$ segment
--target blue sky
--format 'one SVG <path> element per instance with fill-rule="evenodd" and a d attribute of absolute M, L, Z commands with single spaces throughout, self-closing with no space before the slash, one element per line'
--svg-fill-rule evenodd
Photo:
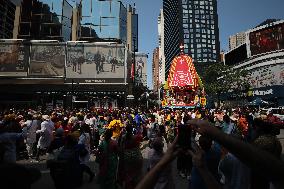
<path fill-rule="evenodd" d="M 218 9 L 219 21 L 220 39 L 221 49 L 228 50 L 228 40 L 229 36 L 234 34 L 238 32 L 245 31 L 259 24 L 265 20 L 269 18 L 275 18 L 284 19 L 284 0 L 218 0 Z M 139 51 L 142 52 L 149 53 L 148 64 L 148 86 L 152 89 L 152 75 L 151 71 L 152 55 L 154 48 L 158 46 L 158 40 L 157 21 L 160 9 L 162 8 L 162 0 L 120 0 L 125 4 L 136 4 L 137 11 L 139 15 Z"/>

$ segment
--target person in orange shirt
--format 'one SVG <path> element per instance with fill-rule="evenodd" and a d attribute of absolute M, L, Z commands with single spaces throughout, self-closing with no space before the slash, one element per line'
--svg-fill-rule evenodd
<path fill-rule="evenodd" d="M 246 115 L 240 115 L 240 117 L 238 123 L 238 128 L 241 132 L 242 136 L 245 137 L 248 135 L 248 122 L 245 116 Z"/>

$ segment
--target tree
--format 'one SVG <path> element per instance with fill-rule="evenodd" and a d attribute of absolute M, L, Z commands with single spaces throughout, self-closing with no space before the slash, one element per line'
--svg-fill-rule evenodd
<path fill-rule="evenodd" d="M 222 63 L 216 63 L 211 65 L 204 69 L 204 73 L 202 77 L 202 78 L 205 88 L 206 93 L 218 102 L 218 107 L 220 104 L 220 98 L 222 94 L 226 94 L 231 96 L 240 97 L 248 90 L 250 86 L 247 78 L 249 74 L 248 70 L 242 69 L 234 69 L 233 67 L 225 65 Z"/>

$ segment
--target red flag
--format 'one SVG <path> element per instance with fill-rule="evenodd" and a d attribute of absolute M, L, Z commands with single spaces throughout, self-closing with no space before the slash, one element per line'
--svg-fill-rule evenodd
<path fill-rule="evenodd" d="M 134 81 L 134 73 L 135 75 L 134 67 L 134 63 L 132 63 L 131 68 L 131 77 Z"/>

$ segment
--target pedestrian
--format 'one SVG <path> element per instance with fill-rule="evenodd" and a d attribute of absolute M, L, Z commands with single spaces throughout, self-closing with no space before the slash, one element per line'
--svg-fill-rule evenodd
<path fill-rule="evenodd" d="M 141 133 L 135 134 L 134 136 L 133 131 L 133 126 L 129 124 L 126 127 L 126 134 L 122 137 L 120 146 L 121 150 L 120 149 L 119 174 L 119 178 L 121 182 L 123 188 L 128 189 L 134 189 L 142 177 L 143 161 L 142 153 L 141 152 L 140 148 L 140 144 L 142 140 L 142 136 Z"/>
<path fill-rule="evenodd" d="M 83 124 L 81 127 L 80 132 L 81 130 L 81 134 L 79 138 L 78 144 L 81 144 L 82 146 L 82 148 L 79 155 L 80 165 L 83 173 L 86 172 L 89 176 L 89 181 L 90 183 L 93 179 L 95 175 L 88 165 L 86 164 L 89 162 L 90 158 L 91 147 L 90 145 L 92 138 L 91 140 L 91 135 L 90 126 L 86 124 Z"/>
<path fill-rule="evenodd" d="M 148 158 L 150 163 L 149 164 L 149 170 L 153 169 L 156 164 L 162 159 L 164 155 L 163 148 L 164 146 L 162 137 L 157 137 L 153 140 L 152 147 L 153 147 L 149 152 Z M 159 175 L 159 177 L 154 187 L 154 189 L 174 189 L 175 187 L 175 186 L 172 175 L 172 167 L 170 163 Z"/>
<path fill-rule="evenodd" d="M 104 135 L 104 139 L 101 143 L 98 148 L 98 153 L 96 159 L 96 160 L 99 164 L 99 168 L 98 181 L 99 183 L 101 188 L 106 189 L 115 189 L 116 187 L 117 172 L 118 160 L 118 145 L 116 141 L 111 139 L 113 134 L 111 129 L 107 129 Z"/>
<path fill-rule="evenodd" d="M 26 148 L 28 153 L 29 158 L 32 158 L 34 154 L 35 148 L 34 144 L 36 143 L 36 132 L 38 127 L 37 122 L 36 120 L 33 120 L 33 115 L 28 113 L 26 123 L 25 121 L 24 125 L 26 128 L 27 132 L 27 136 L 25 140 L 26 144 Z"/>
<path fill-rule="evenodd" d="M 50 144 L 52 140 L 53 136 L 54 124 L 52 124 L 48 115 L 43 115 L 42 118 L 43 122 L 41 124 L 41 129 L 36 131 L 40 136 L 38 143 L 37 148 L 36 160 L 39 161 L 39 157 L 42 152 L 46 152 L 46 151 Z"/>

